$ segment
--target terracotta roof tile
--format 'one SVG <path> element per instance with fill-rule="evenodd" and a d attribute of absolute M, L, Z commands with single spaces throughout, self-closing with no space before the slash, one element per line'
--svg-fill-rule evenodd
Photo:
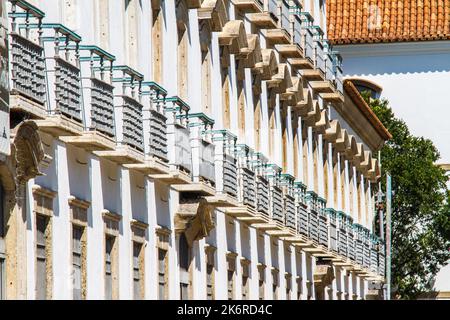
<path fill-rule="evenodd" d="M 329 0 L 327 7 L 327 22 L 328 38 L 335 44 L 381 42 L 437 40 L 450 40 L 450 0 Z"/>

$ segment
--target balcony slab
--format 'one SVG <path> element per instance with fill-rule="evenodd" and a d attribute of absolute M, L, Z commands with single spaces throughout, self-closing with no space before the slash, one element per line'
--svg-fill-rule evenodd
<path fill-rule="evenodd" d="M 174 184 L 171 186 L 175 191 L 182 192 L 193 193 L 197 193 L 204 196 L 214 196 L 216 192 L 214 188 L 209 185 L 199 182 L 195 182 L 197 183 L 183 184 Z"/>
<path fill-rule="evenodd" d="M 310 81 L 309 83 L 313 91 L 317 93 L 333 93 L 334 91 L 334 87 L 332 83 L 330 81 L 326 80 L 324 81 Z"/>
<path fill-rule="evenodd" d="M 277 24 L 276 23 L 270 14 L 271 13 L 265 12 L 261 12 L 263 13 L 250 13 L 246 15 L 250 22 L 260 29 L 273 29 L 277 28 Z"/>
<path fill-rule="evenodd" d="M 266 233 L 271 236 L 276 237 L 282 237 L 291 236 L 291 235 L 290 231 L 283 229 L 279 229 L 275 230 L 267 230 Z"/>
<path fill-rule="evenodd" d="M 114 150 L 116 144 L 112 138 L 108 137 L 101 133 L 96 131 L 85 131 L 79 136 L 63 136 L 59 138 L 66 143 L 85 149 L 86 151 L 107 150 Z"/>
<path fill-rule="evenodd" d="M 143 153 L 128 146 L 116 146 L 115 150 L 109 151 L 110 150 L 104 151 L 94 151 L 93 153 L 98 156 L 109 160 L 121 165 L 128 164 L 140 164 L 144 163 L 144 157 Z"/>
<path fill-rule="evenodd" d="M 190 184 L 192 181 L 190 175 L 183 171 L 181 171 L 177 169 L 173 170 L 167 173 L 151 174 L 150 173 L 149 177 L 160 182 L 168 185 L 181 184 Z"/>
<path fill-rule="evenodd" d="M 209 204 L 211 204 L 217 208 L 221 209 L 223 208 L 238 207 L 239 203 L 236 198 L 227 194 L 217 194 L 213 196 L 206 196 L 205 198 Z"/>
<path fill-rule="evenodd" d="M 156 174 L 161 174 L 168 173 L 169 171 L 169 167 L 167 163 L 165 163 L 157 158 L 153 157 L 148 157 L 150 158 L 145 158 L 144 163 L 126 164 L 125 167 L 136 170 L 143 173 L 147 175 Z"/>
<path fill-rule="evenodd" d="M 225 214 L 229 215 L 229 216 L 237 218 L 238 217 L 252 217 L 255 215 L 255 211 L 244 205 L 237 205 L 239 206 L 228 208 L 227 208 L 224 210 Z"/>
<path fill-rule="evenodd" d="M 277 29 L 273 29 L 265 30 L 263 33 L 267 40 L 273 44 L 289 44 L 290 42 L 290 36 L 288 32 L 283 28 L 275 28 Z"/>
<path fill-rule="evenodd" d="M 303 58 L 303 51 L 299 45 L 295 44 L 277 44 L 279 45 L 275 45 L 276 50 L 278 51 L 281 56 L 288 58 Z"/>
<path fill-rule="evenodd" d="M 56 137 L 65 136 L 79 136 L 83 133 L 83 128 L 82 124 L 77 122 L 62 115 L 46 115 L 45 119 L 39 120 L 35 120 L 35 122 L 38 126 L 40 130 L 49 134 Z"/>
<path fill-rule="evenodd" d="M 241 12 L 246 13 L 261 13 L 263 12 L 263 8 L 261 3 L 257 0 L 233 0 L 231 1 L 234 5 L 236 9 L 237 7 Z"/>
<path fill-rule="evenodd" d="M 10 96 L 10 112 L 21 112 L 29 114 L 34 118 L 41 119 L 45 119 L 48 113 L 45 108 L 44 104 L 38 103 L 30 99 L 19 93 L 14 93 L 13 89 Z"/>
<path fill-rule="evenodd" d="M 274 230 L 278 230 L 279 227 L 275 224 L 272 222 L 266 222 L 264 223 L 257 223 L 252 225 L 255 229 L 264 230 L 262 231 Z"/>
<path fill-rule="evenodd" d="M 324 80 L 324 76 L 322 72 L 320 70 L 316 69 L 309 69 L 307 70 L 301 70 L 300 73 L 303 78 L 309 81 L 322 81 Z"/>
<path fill-rule="evenodd" d="M 312 61 L 308 58 L 289 58 L 288 61 L 291 66 L 295 69 L 300 70 L 309 70 L 314 69 L 314 65 Z"/>
<path fill-rule="evenodd" d="M 335 91 L 331 92 L 328 92 L 320 93 L 321 98 L 325 101 L 328 102 L 343 103 L 344 101 L 344 97 L 342 93 Z"/>

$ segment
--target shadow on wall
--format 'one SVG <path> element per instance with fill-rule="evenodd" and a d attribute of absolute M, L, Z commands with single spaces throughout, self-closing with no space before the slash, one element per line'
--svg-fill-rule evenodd
<path fill-rule="evenodd" d="M 345 57 L 345 52 L 343 52 L 344 62 L 344 73 L 347 75 L 370 76 L 383 75 L 408 74 L 427 73 L 450 72 L 450 53 L 440 54 L 395 55 L 383 56 L 351 57 Z"/>

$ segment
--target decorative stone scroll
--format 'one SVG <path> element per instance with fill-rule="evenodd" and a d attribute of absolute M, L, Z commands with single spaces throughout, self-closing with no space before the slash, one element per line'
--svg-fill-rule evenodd
<path fill-rule="evenodd" d="M 335 147 L 338 152 L 344 152 L 347 147 L 349 144 L 349 139 L 348 134 L 346 129 L 341 129 L 341 130 L 337 138 L 335 143 Z"/>
<path fill-rule="evenodd" d="M 290 72 L 288 66 L 281 62 L 278 66 L 278 70 L 277 74 L 273 75 L 271 79 L 267 81 L 269 88 L 275 88 L 275 92 L 281 94 L 281 100 L 287 100 L 292 97 L 293 93 L 287 91 L 287 89 L 292 87 L 292 81 Z"/>
<path fill-rule="evenodd" d="M 16 163 L 16 184 L 23 184 L 30 179 L 34 178 L 42 174 L 39 167 L 42 165 L 46 166 L 50 162 L 51 158 L 45 154 L 40 136 L 38 132 L 38 127 L 34 121 L 29 120 L 20 124 L 16 130 L 13 145 L 15 151 L 14 156 Z"/>
<path fill-rule="evenodd" d="M 323 138 L 328 141 L 331 142 L 335 142 L 337 138 L 339 133 L 341 132 L 341 128 L 340 123 L 338 120 L 331 120 L 330 123 L 329 127 L 327 128 L 323 134 Z"/>
<path fill-rule="evenodd" d="M 288 88 L 287 89 L 287 93 L 289 93 L 293 95 L 291 96 L 288 104 L 291 106 L 295 106 L 299 103 L 303 102 L 304 101 L 304 97 L 303 82 L 302 78 L 298 76 L 292 76 L 291 78 L 292 86 Z"/>
<path fill-rule="evenodd" d="M 242 58 L 246 58 L 250 52 L 248 47 L 247 36 L 244 25 L 243 21 L 239 20 L 231 20 L 226 23 L 222 29 L 218 36 L 219 40 L 219 45 L 229 47 L 229 53 L 237 55 Z"/>
<path fill-rule="evenodd" d="M 344 150 L 345 155 L 348 160 L 353 160 L 354 156 L 357 155 L 358 151 L 358 149 L 356 139 L 354 135 L 349 135 L 349 143 L 346 147 L 345 152 Z"/>
<path fill-rule="evenodd" d="M 175 219 L 175 226 L 176 232 L 184 232 L 189 245 L 192 245 L 193 241 L 202 239 L 208 236 L 210 232 L 215 226 L 213 216 L 214 207 L 203 198 L 199 199 L 194 199 L 184 203 L 180 203 Z"/>
<path fill-rule="evenodd" d="M 324 292 L 326 287 L 332 284 L 332 281 L 335 279 L 333 266 L 329 263 L 321 263 L 319 261 L 315 268 L 313 276 L 314 280 L 314 286 L 316 294 L 318 300 L 324 300 Z"/>
<path fill-rule="evenodd" d="M 274 74 L 275 75 L 278 71 L 278 64 L 277 59 L 275 53 L 273 49 L 261 49 L 263 68 L 261 76 L 262 81 L 263 80 L 270 80 Z"/>
<path fill-rule="evenodd" d="M 259 40 L 259 36 L 255 34 L 247 34 L 247 37 L 248 49 L 250 53 L 247 57 L 244 62 L 244 67 L 248 68 L 252 68 L 254 73 L 262 73 L 263 65 L 264 67 L 263 61 L 260 44 Z"/>
<path fill-rule="evenodd" d="M 212 31 L 216 32 L 220 32 L 228 20 L 227 11 L 223 0 L 204 0 L 201 5 L 201 7 L 197 9 L 198 16 L 199 20 L 209 20 L 211 27 Z"/>

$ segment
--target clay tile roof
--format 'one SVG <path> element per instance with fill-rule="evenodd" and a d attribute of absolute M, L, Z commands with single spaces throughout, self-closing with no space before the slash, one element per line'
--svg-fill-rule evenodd
<path fill-rule="evenodd" d="M 450 0 L 327 0 L 327 26 L 328 38 L 335 44 L 411 41 L 438 40 L 450 40 Z"/>

